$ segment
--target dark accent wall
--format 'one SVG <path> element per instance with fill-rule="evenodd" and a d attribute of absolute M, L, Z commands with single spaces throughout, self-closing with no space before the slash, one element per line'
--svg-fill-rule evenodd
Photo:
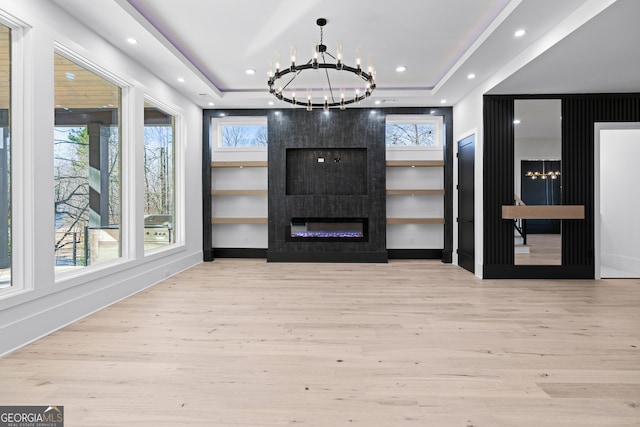
<path fill-rule="evenodd" d="M 366 195 L 368 187 L 368 177 L 367 148 L 286 148 L 286 195 Z"/>
<path fill-rule="evenodd" d="M 203 239 L 204 261 L 211 261 L 216 256 L 226 256 L 230 252 L 212 249 L 211 200 L 211 119 L 222 114 L 229 116 L 268 116 L 269 157 L 269 217 L 268 232 L 269 246 L 267 258 L 272 261 L 368 261 L 385 262 L 387 257 L 400 258 L 442 258 L 443 262 L 450 263 L 452 259 L 453 233 L 453 127 L 451 107 L 404 107 L 400 108 L 330 110 L 329 113 L 288 108 L 280 110 L 203 110 Z M 443 250 L 405 251 L 399 250 L 388 252 L 386 248 L 386 213 L 385 120 L 387 114 L 420 114 L 442 116 L 444 123 L 444 182 L 445 186 L 444 205 L 445 218 Z M 286 153 L 287 149 L 316 149 L 331 153 L 336 149 L 366 148 L 366 192 L 362 194 L 339 194 L 361 192 L 361 184 L 346 183 L 349 191 L 337 191 L 333 194 L 315 195 L 286 195 Z M 286 228 L 291 217 L 306 217 L 317 218 L 324 216 L 369 218 L 368 241 L 364 242 L 317 242 L 286 242 Z M 236 249 L 232 255 L 241 256 Z"/>
<path fill-rule="evenodd" d="M 594 249 L 595 205 L 594 170 L 595 165 L 594 140 L 596 122 L 640 122 L 640 94 L 624 94 L 539 95 L 535 96 L 515 95 L 488 95 L 484 97 L 484 278 L 595 278 Z M 562 224 L 562 266 L 536 266 L 514 265 L 513 245 L 513 229 L 510 221 L 501 219 L 501 205 L 513 203 L 513 103 L 515 99 L 560 99 L 562 103 L 562 171 L 563 189 L 562 204 L 585 205 L 585 220 L 564 220 Z"/>
<path fill-rule="evenodd" d="M 268 126 L 268 172 L 269 182 L 268 261 L 353 261 L 386 262 L 386 213 L 385 116 L 373 110 L 356 109 L 323 111 L 319 110 L 288 109 L 283 111 L 270 111 Z M 291 241 L 286 238 L 291 218 L 368 218 L 368 241 Z M 299 153 L 303 156 L 290 156 L 290 161 L 303 162 L 309 153 L 327 157 L 324 164 L 305 161 L 304 167 L 300 164 L 287 164 L 287 152 Z M 305 174 L 310 174 L 327 181 L 319 184 L 316 191 L 308 185 Z M 342 155 L 354 159 L 354 164 L 348 161 L 333 163 L 333 156 L 340 157 L 336 152 L 337 147 L 344 150 Z M 293 180 L 289 189 L 300 187 L 304 195 L 287 194 L 287 179 Z M 333 188 L 341 188 L 346 190 L 367 189 L 359 194 L 343 194 L 350 191 L 326 191 Z M 287 169 L 293 169 L 297 175 L 290 174 Z M 366 165 L 360 165 L 357 160 L 366 161 Z M 365 179 L 364 183 L 350 181 Z"/>

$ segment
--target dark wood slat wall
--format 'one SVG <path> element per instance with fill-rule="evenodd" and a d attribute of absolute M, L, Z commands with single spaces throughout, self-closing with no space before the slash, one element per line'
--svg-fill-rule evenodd
<path fill-rule="evenodd" d="M 593 278 L 595 273 L 594 246 L 595 204 L 594 169 L 595 165 L 594 140 L 596 122 L 640 122 L 640 94 L 605 94 L 543 95 L 530 96 L 520 95 L 484 96 L 484 278 Z M 562 103 L 562 166 L 563 204 L 585 205 L 585 220 L 564 220 L 562 226 L 562 266 L 530 266 L 513 264 L 513 231 L 510 221 L 502 220 L 499 208 L 502 204 L 512 204 L 513 189 L 513 104 L 514 99 L 560 99 Z"/>
<path fill-rule="evenodd" d="M 501 215 L 502 205 L 508 205 L 513 204 L 514 196 L 514 185 L 513 181 L 514 171 L 514 134 L 513 130 L 514 110 L 513 97 L 484 97 L 484 166 L 483 170 L 484 192 L 484 264 L 492 266 L 499 265 L 513 265 L 514 259 L 513 225 L 511 221 L 502 220 Z"/>

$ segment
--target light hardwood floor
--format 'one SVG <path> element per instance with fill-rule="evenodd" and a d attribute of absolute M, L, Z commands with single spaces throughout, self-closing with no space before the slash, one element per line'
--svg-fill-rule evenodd
<path fill-rule="evenodd" d="M 0 404 L 64 405 L 67 426 L 408 426 L 465 427 L 508 426 L 640 426 L 640 280 L 564 281 L 518 280 L 480 280 L 460 268 L 435 261 L 394 261 L 387 264 L 286 264 L 252 260 L 221 259 L 195 267 L 0 359 Z"/>

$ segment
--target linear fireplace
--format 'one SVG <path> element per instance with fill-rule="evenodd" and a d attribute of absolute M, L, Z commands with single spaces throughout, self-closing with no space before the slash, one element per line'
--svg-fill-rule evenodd
<path fill-rule="evenodd" d="M 367 218 L 292 218 L 290 224 L 287 228 L 286 241 L 368 241 L 368 222 Z"/>

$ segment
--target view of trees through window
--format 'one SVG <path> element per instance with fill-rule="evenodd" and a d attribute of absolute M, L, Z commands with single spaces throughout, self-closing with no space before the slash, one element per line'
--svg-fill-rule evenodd
<path fill-rule="evenodd" d="M 11 29 L 0 23 L 0 289 L 10 287 L 12 283 L 11 278 L 11 167 L 10 144 L 10 119 L 11 55 Z"/>
<path fill-rule="evenodd" d="M 154 107 L 150 104 L 146 104 L 145 109 L 144 145 L 145 194 L 144 199 L 145 229 L 144 246 L 147 250 L 176 242 L 174 225 L 175 208 L 174 138 L 174 117 Z"/>
<path fill-rule="evenodd" d="M 54 194 L 56 271 L 113 260 L 121 256 L 120 226 L 121 222 L 121 157 L 119 123 L 121 91 L 119 87 L 59 54 L 55 54 L 54 68 L 55 98 L 54 167 Z"/>
<path fill-rule="evenodd" d="M 436 122 L 426 122 L 415 120 L 396 120 L 388 115 L 386 127 L 386 146 L 436 146 L 441 144 L 437 141 Z"/>
<path fill-rule="evenodd" d="M 65 126 L 55 126 L 54 150 L 55 194 L 54 198 L 55 210 L 55 226 L 56 234 L 55 247 L 57 255 L 56 265 L 90 265 L 90 246 L 86 244 L 89 238 L 91 223 L 97 224 L 102 219 L 91 217 L 90 197 L 92 191 L 90 186 L 91 170 L 89 159 L 90 148 L 88 126 L 69 127 Z M 108 150 L 107 182 L 108 188 L 107 218 L 104 222 L 107 226 L 118 225 L 120 216 L 119 149 L 118 127 L 110 126 L 102 129 L 102 137 L 106 138 Z"/>
<path fill-rule="evenodd" d="M 222 147 L 266 147 L 268 143 L 267 136 L 267 125 L 228 125 L 226 124 L 221 126 L 222 142 Z"/>

